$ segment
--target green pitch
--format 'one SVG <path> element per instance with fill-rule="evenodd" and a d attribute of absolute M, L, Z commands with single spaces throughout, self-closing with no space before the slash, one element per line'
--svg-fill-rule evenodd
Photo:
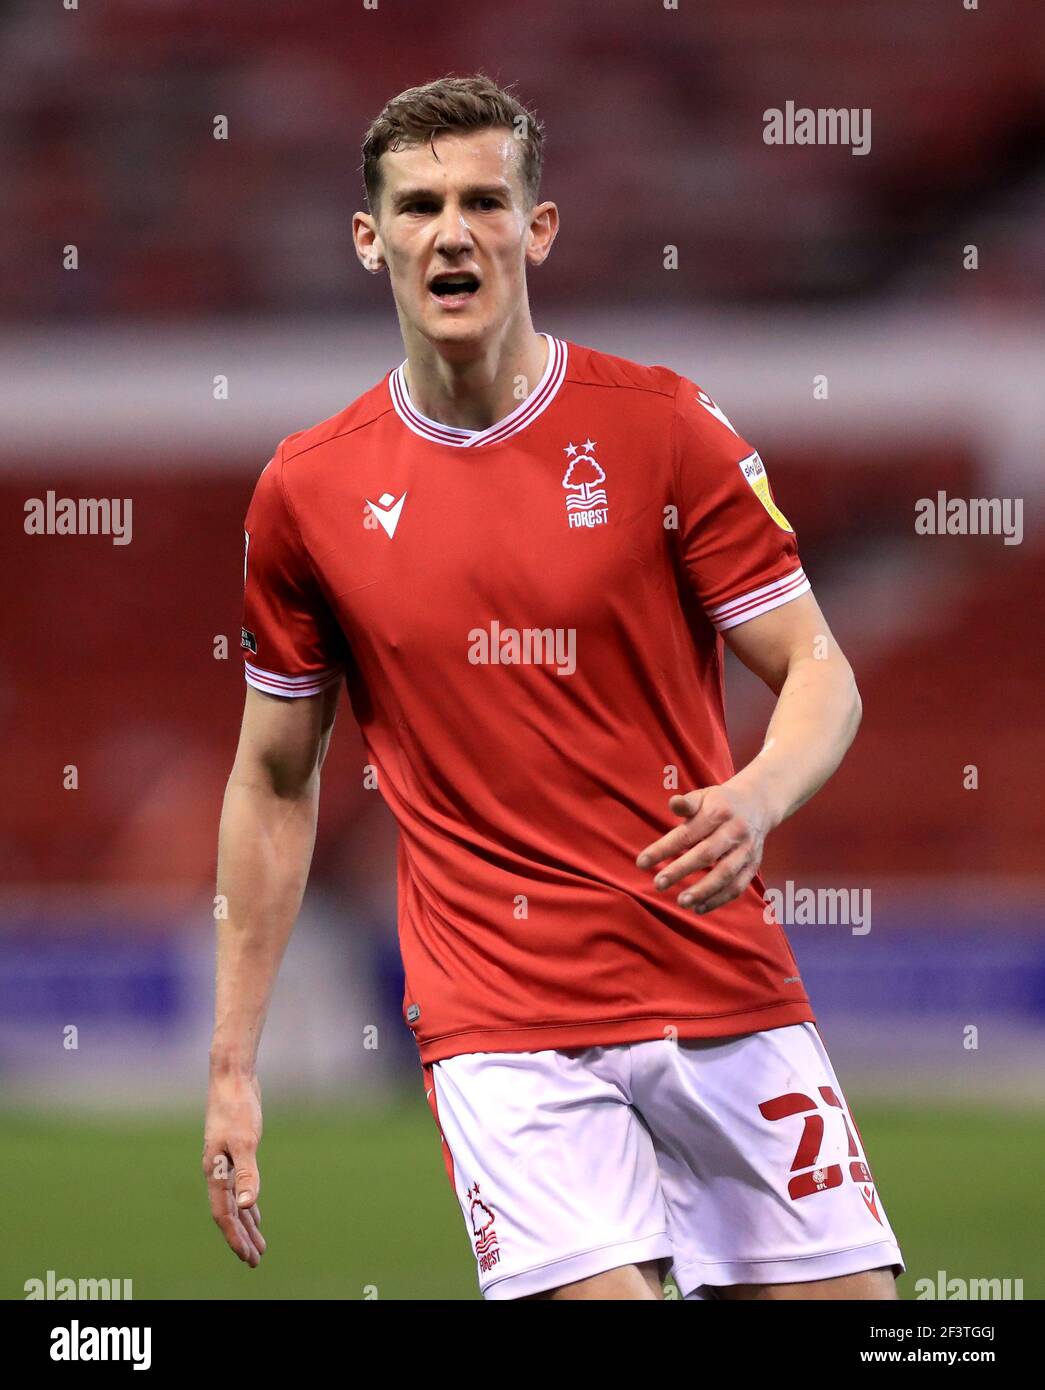
<path fill-rule="evenodd" d="M 374 1110 L 324 1109 L 305 1111 L 266 1106 L 266 1131 L 261 1147 L 261 1207 L 268 1250 L 258 1270 L 249 1270 L 229 1252 L 210 1219 L 200 1165 L 202 1122 L 200 1114 L 154 1120 L 123 1116 L 91 1120 L 0 1111 L 0 1172 L 4 1177 L 3 1239 L 0 1245 L 0 1298 L 23 1299 L 25 1280 L 47 1276 L 132 1279 L 134 1298 L 215 1299 L 476 1299 L 478 1295 L 469 1241 L 446 1179 L 432 1118 L 413 1092 L 390 1107 Z M 1045 1298 L 1045 1251 L 1040 1240 L 1045 1214 L 1040 1168 L 1044 1128 L 1041 1115 L 981 1108 L 923 1110 L 864 1102 L 853 1100 L 882 1196 L 909 1265 L 900 1292 L 910 1299 L 919 1277 L 1022 1278 L 1024 1299 Z"/>

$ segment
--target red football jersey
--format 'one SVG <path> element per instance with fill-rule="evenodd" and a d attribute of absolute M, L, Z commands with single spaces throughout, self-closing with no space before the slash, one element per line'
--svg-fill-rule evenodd
<path fill-rule="evenodd" d="M 468 1051 L 564 1048 L 676 1036 L 718 1037 L 815 1020 L 783 928 L 764 921 L 761 878 L 731 903 L 701 918 L 652 888 L 652 873 L 635 867 L 638 851 L 678 823 L 666 808 L 669 795 L 723 782 L 734 773 L 724 724 L 722 631 L 808 591 L 790 524 L 775 505 L 760 458 L 703 390 L 664 366 L 649 367 L 545 335 L 550 353 L 541 383 L 508 417 L 481 432 L 449 427 L 421 416 L 409 399 L 401 366 L 333 418 L 283 439 L 257 484 L 247 517 L 244 635 L 247 681 L 264 692 L 303 697 L 344 679 L 381 790 L 399 825 L 398 916 L 406 985 L 403 1009 L 425 1063 Z"/>

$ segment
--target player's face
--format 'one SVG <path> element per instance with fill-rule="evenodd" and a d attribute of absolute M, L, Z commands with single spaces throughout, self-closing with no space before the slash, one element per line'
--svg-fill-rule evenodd
<path fill-rule="evenodd" d="M 385 153 L 382 157 L 383 184 L 373 249 L 388 267 L 399 316 L 429 341 L 443 345 L 477 343 L 494 333 L 526 303 L 525 264 L 539 264 L 547 254 L 555 234 L 554 203 L 527 209 L 520 171 L 521 146 L 505 128 L 463 134 L 445 134 L 424 145 Z"/>

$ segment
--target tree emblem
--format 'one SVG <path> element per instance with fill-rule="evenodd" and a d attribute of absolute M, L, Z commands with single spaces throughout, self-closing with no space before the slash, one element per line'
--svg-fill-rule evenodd
<path fill-rule="evenodd" d="M 589 500 L 593 490 L 606 480 L 606 474 L 593 455 L 583 453 L 572 459 L 562 481 L 563 488 L 579 489 L 583 500 Z"/>
<path fill-rule="evenodd" d="M 484 1203 L 477 1199 L 472 1202 L 470 1213 L 474 1237 L 482 1237 L 494 1223 L 494 1215 Z"/>

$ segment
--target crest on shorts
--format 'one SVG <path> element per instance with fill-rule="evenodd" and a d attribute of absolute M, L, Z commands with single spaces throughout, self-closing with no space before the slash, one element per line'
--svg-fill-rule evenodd
<path fill-rule="evenodd" d="M 468 1191 L 470 1201 L 469 1218 L 480 1272 L 485 1273 L 498 1263 L 500 1252 L 495 1226 L 495 1214 L 491 1209 L 480 1197 L 480 1189 L 477 1181 Z"/>

